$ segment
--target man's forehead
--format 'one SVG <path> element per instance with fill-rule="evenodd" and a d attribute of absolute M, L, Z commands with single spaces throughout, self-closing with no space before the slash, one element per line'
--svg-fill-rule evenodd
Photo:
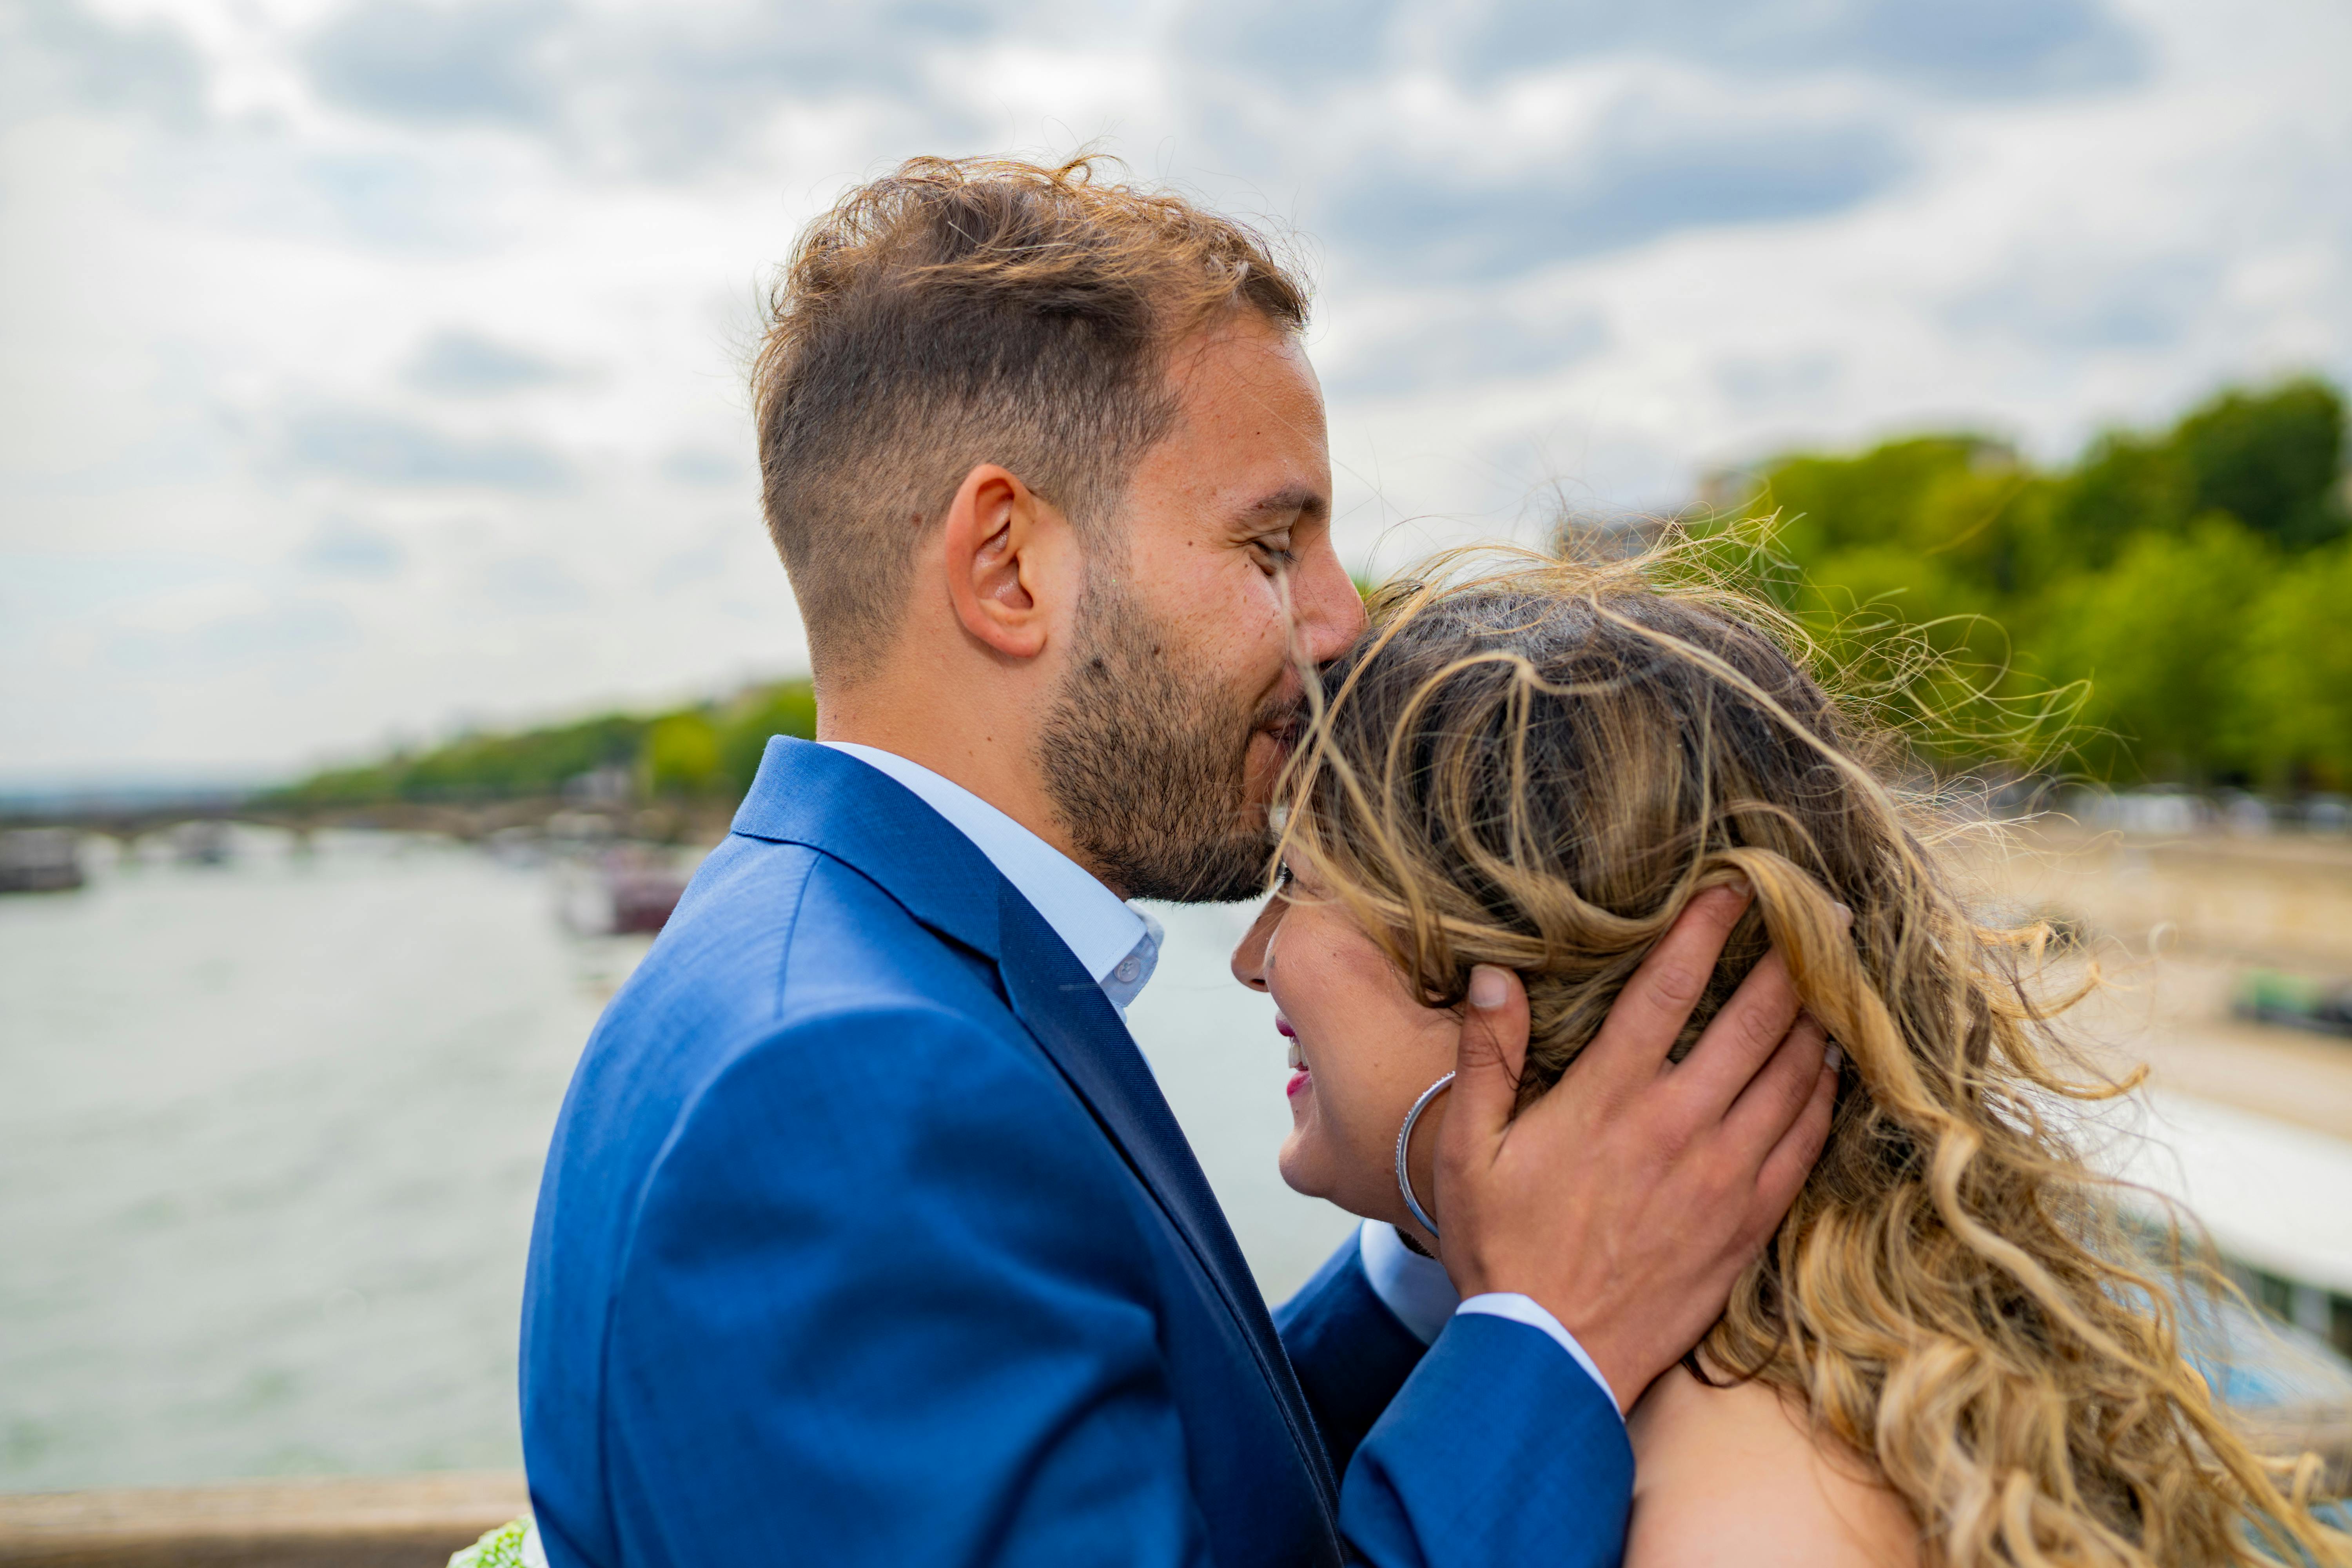
<path fill-rule="evenodd" d="M 1180 416 L 1172 445 L 1213 455 L 1222 472 L 1217 485 L 1239 509 L 1254 512 L 1319 510 L 1327 504 L 1328 455 L 1320 387 L 1295 336 L 1258 321 L 1232 323 L 1199 335 L 1177 353 L 1170 373 L 1180 396 Z"/>

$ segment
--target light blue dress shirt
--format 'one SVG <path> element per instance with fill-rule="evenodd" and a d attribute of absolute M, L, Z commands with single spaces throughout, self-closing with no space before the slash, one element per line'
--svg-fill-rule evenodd
<path fill-rule="evenodd" d="M 879 748 L 847 742 L 824 742 L 827 747 L 855 757 L 883 773 L 918 796 L 967 837 L 1045 921 L 1123 1016 L 1155 970 L 1163 931 L 1156 918 L 1121 900 L 1094 876 L 997 807 L 927 767 Z"/>

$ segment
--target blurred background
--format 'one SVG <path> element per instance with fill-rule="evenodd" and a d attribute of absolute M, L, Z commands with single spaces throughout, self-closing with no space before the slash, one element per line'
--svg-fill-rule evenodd
<path fill-rule="evenodd" d="M 725 821 L 767 735 L 812 726 L 799 623 L 758 521 L 742 373 L 770 268 L 845 186 L 917 153 L 1103 151 L 1285 237 L 1318 285 L 1310 348 L 1329 394 L 1342 554 L 1366 581 L 1465 539 L 1621 544 L 1664 520 L 1780 516 L 1771 590 L 1843 653 L 1906 625 L 1943 650 L 1984 722 L 1925 752 L 2009 830 L 1957 851 L 1990 919 L 2044 918 L 2118 977 L 2081 1025 L 2095 1050 L 2156 1068 L 2118 1164 L 2192 1205 L 2289 1343 L 2352 1346 L 2352 522 L 2343 390 L 2352 380 L 2352 14 L 2329 0 L 1664 0 L 1657 4 L 737 4 L 722 0 L 0 0 L 0 1490 L 516 1465 L 512 1375 L 522 1250 L 543 1143 L 580 1044 Z M 1271 1297 L 1299 1283 L 1348 1223 L 1279 1186 L 1282 1054 L 1264 1006 L 1223 974 L 1245 910 L 1166 910 L 1171 947 L 1133 1019 Z"/>

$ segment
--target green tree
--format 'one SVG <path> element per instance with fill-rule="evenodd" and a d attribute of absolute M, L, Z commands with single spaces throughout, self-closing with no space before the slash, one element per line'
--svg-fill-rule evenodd
<path fill-rule="evenodd" d="M 2352 527 L 2340 489 L 2345 450 L 2346 407 L 2339 393 L 2315 377 L 2287 381 L 2263 394 L 2229 390 L 2190 413 L 2178 426 L 2170 440 L 2192 482 L 2194 509 L 2227 510 L 2253 531 L 2294 551 L 2333 541 Z"/>
<path fill-rule="evenodd" d="M 273 800 L 288 805 L 314 807 L 349 806 L 398 799 L 419 802 L 467 801 L 558 794 L 571 778 L 602 766 L 629 764 L 637 754 L 647 721 L 635 717 L 614 714 L 516 733 L 469 733 L 420 754 L 399 752 L 375 764 L 322 772 L 274 795 Z"/>
<path fill-rule="evenodd" d="M 813 689 L 806 681 L 793 681 L 747 692 L 731 706 L 723 719 L 719 729 L 719 777 L 738 795 L 750 788 L 770 738 L 778 734 L 814 740 L 815 733 L 816 708 Z"/>
<path fill-rule="evenodd" d="M 1914 593 L 1920 607 L 1905 617 L 1915 622 L 1987 610 L 2016 591 L 2021 537 L 2035 529 L 2047 504 L 2044 483 L 2005 446 L 1971 437 L 1930 437 L 1893 442 L 1849 458 L 1806 455 L 1778 461 L 1765 469 L 1746 510 L 1779 516 L 1775 547 L 1803 567 L 1812 594 L 1781 594 L 1791 609 L 1838 611 L 1843 602 L 1894 592 Z"/>
<path fill-rule="evenodd" d="M 567 725 L 548 727 L 510 734 L 469 734 L 412 760 L 397 781 L 400 798 L 421 801 L 510 797 L 559 794 L 566 781 L 599 767 L 627 764 L 637 753 L 646 721 L 629 715 L 609 714 Z"/>
<path fill-rule="evenodd" d="M 721 755 L 719 731 L 708 716 L 697 709 L 667 715 L 654 721 L 646 731 L 638 766 L 645 794 L 650 796 L 706 794 L 720 782 Z"/>
<path fill-rule="evenodd" d="M 2218 394 L 2162 432 L 2108 431 L 2067 468 L 2038 472 L 2000 444 L 1967 435 L 1910 437 L 1849 456 L 1796 454 L 1765 467 L 1748 500 L 1748 515 L 1778 514 L 1772 548 L 1787 560 L 1758 583 L 1819 635 L 1839 665 L 1946 754 L 2010 749 L 2036 731 L 2018 728 L 2083 680 L 2083 761 L 2118 781 L 2150 775 L 2201 783 L 2252 776 L 2285 784 L 2352 779 L 2344 705 L 2352 702 L 2352 655 L 2337 623 L 2352 624 L 2341 552 L 2352 548 L 2352 518 L 2347 518 L 2345 400 L 2331 385 L 2308 379 Z M 1942 657 L 1941 668 L 1919 674 L 1922 646 Z"/>
<path fill-rule="evenodd" d="M 1748 510 L 1778 512 L 1781 520 L 1780 546 L 1799 561 L 1816 559 L 1843 549 L 1898 543 L 1918 552 L 1947 542 L 1922 537 L 1925 498 L 1978 465 L 2008 466 L 2006 447 L 1971 437 L 1932 436 L 1891 442 L 1850 458 L 1804 453 L 1780 458 L 1765 468 Z"/>
<path fill-rule="evenodd" d="M 2134 540 L 2149 532 L 2179 533 L 2191 518 L 2196 490 L 2194 478 L 2169 440 L 2112 431 L 2096 440 L 2077 466 L 2056 481 L 2044 524 L 2028 544 L 2029 587 L 2042 588 L 2074 572 L 2108 568 Z"/>
<path fill-rule="evenodd" d="M 1853 690 L 1876 701 L 1932 751 L 1980 751 L 2015 728 L 2006 710 L 1983 705 L 2009 687 L 2012 652 L 2007 623 L 2014 608 L 2021 542 L 2038 527 L 2048 505 L 2047 483 L 2005 446 L 1971 436 L 1918 437 L 1893 442 L 1849 458 L 1808 455 L 1778 461 L 1761 474 L 1749 510 L 1778 514 L 1771 549 L 1790 557 L 1795 574 L 1767 578 L 1769 592 L 1818 637 Z"/>
<path fill-rule="evenodd" d="M 2248 624 L 2244 658 L 2244 731 L 2257 769 L 2266 782 L 2338 790 L 2352 786 L 2352 538 L 2294 559 L 2256 604 Z"/>
<path fill-rule="evenodd" d="M 2079 742 L 2084 759 L 2102 776 L 2127 779 L 2141 773 L 2206 784 L 2242 773 L 2252 760 L 2242 726 L 2242 669 L 2252 610 L 2277 571 L 2271 548 L 2226 514 L 2213 512 L 2181 533 L 2148 532 L 2133 540 L 2110 571 L 2076 577 L 2053 595 L 2043 637 L 2042 663 L 2056 680 L 2087 680 L 2090 689 L 2080 717 L 2094 729 Z"/>

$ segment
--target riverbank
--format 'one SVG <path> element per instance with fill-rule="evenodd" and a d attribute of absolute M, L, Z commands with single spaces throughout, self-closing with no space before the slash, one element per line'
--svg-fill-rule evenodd
<path fill-rule="evenodd" d="M 2061 985 L 2097 972 L 2100 986 L 2060 1026 L 2100 1070 L 2119 1076 L 2145 1067 L 2147 1090 L 2102 1121 L 2116 1135 L 2112 1159 L 2121 1173 L 2190 1207 L 2252 1296 L 2281 1316 L 2352 1356 L 2352 1039 L 2247 1020 L 2238 1013 L 2251 976 L 2267 973 L 2328 986 L 2352 978 L 2352 845 L 2336 834 L 2204 832 L 2176 834 L 2095 831 L 2057 820 L 2007 831 L 1967 858 L 1984 909 L 1998 919 L 2041 915 L 2066 936 L 2052 978 Z"/>

